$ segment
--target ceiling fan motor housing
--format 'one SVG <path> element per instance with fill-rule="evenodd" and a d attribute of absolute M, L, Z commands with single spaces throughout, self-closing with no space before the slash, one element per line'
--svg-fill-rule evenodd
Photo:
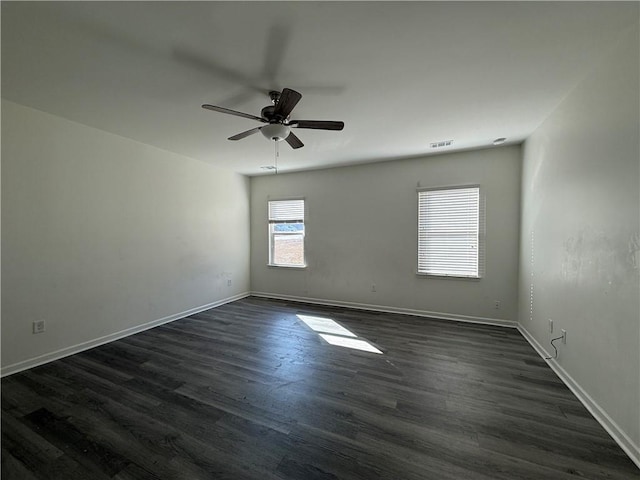
<path fill-rule="evenodd" d="M 269 105 L 261 109 L 261 115 L 265 120 L 270 121 L 274 118 L 274 114 L 275 106 L 273 105 Z"/>

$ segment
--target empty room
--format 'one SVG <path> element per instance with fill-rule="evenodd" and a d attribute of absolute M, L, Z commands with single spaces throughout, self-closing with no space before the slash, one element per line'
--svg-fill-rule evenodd
<path fill-rule="evenodd" d="M 640 2 L 190 2 L 1 2 L 1 475 L 4 480 L 132 480 L 163 479 L 357 480 L 640 479 Z"/>

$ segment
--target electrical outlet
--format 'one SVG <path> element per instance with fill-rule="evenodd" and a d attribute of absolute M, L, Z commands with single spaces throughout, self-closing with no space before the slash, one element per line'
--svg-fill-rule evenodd
<path fill-rule="evenodd" d="M 377 290 L 376 286 L 377 285 L 373 284 L 371 286 L 371 292 L 376 292 Z"/>
<path fill-rule="evenodd" d="M 553 333 L 553 321 L 552 319 L 548 319 L 549 325 L 549 333 Z"/>
<path fill-rule="evenodd" d="M 566 344 L 566 339 L 567 333 L 565 329 L 563 329 L 561 330 L 562 336 L 562 343 L 565 344 Z"/>
<path fill-rule="evenodd" d="M 232 286 L 232 281 L 233 280 L 229 279 L 227 281 L 227 286 L 230 287 Z"/>
<path fill-rule="evenodd" d="M 499 310 L 501 305 L 501 302 L 499 300 L 495 300 L 494 304 L 494 308 L 497 310 Z"/>
<path fill-rule="evenodd" d="M 34 321 L 32 325 L 33 330 L 32 332 L 33 334 L 37 334 L 45 332 L 45 322 L 44 320 L 40 320 L 38 321 Z"/>

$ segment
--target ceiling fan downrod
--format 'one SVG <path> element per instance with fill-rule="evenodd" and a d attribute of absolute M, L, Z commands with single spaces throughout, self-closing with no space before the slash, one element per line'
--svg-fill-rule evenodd
<path fill-rule="evenodd" d="M 275 106 L 277 103 L 280 97 L 281 93 L 277 91 L 269 91 L 269 98 L 270 98 L 273 105 Z"/>

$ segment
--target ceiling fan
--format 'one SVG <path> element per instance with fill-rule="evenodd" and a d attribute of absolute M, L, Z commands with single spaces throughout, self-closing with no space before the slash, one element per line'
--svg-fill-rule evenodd
<path fill-rule="evenodd" d="M 293 120 L 289 119 L 290 114 L 302 97 L 301 93 L 285 87 L 281 92 L 271 90 L 269 94 L 272 104 L 263 108 L 259 117 L 254 115 L 244 113 L 222 107 L 206 104 L 201 107 L 205 109 L 251 119 L 266 124 L 243 132 L 227 138 L 231 140 L 240 140 L 259 131 L 269 140 L 278 141 L 285 140 L 292 148 L 296 149 L 305 146 L 290 128 L 298 128 L 332 130 L 341 130 L 345 127 L 343 121 Z"/>

